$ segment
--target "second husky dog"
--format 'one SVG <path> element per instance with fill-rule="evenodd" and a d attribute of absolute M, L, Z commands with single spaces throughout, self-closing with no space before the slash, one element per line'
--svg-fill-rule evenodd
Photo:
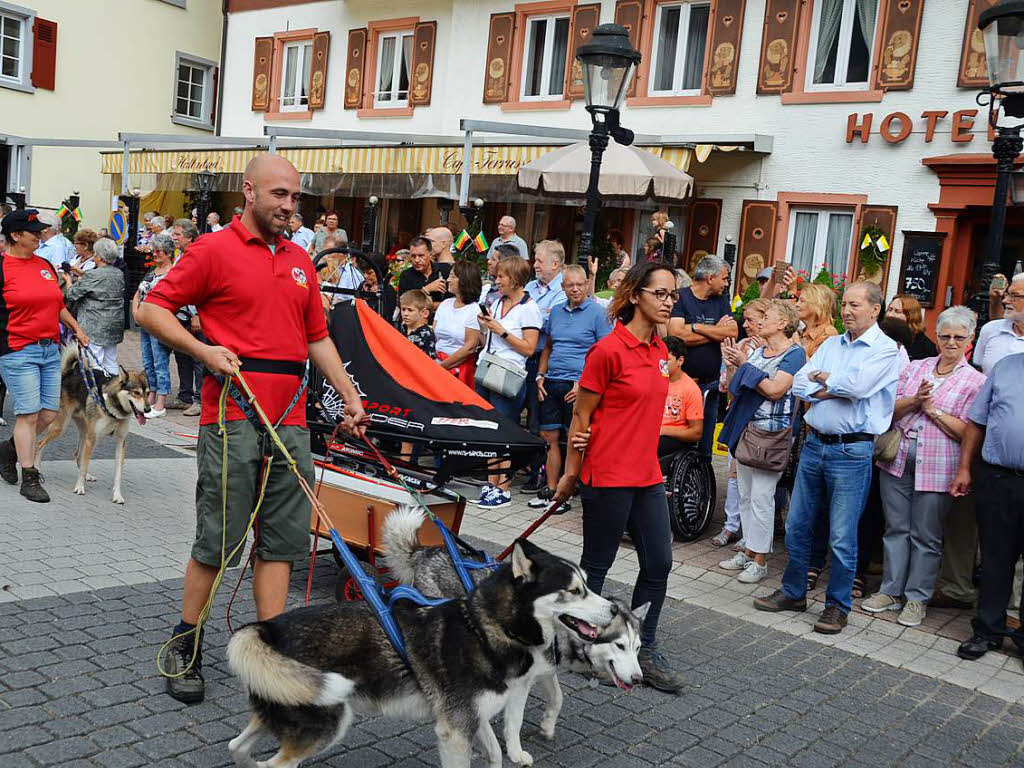
<path fill-rule="evenodd" d="M 546 659 L 532 670 L 530 684 L 510 694 L 505 710 L 504 723 L 506 749 L 510 759 L 518 765 L 532 765 L 532 756 L 522 749 L 520 734 L 530 687 L 535 679 L 542 691 L 546 705 L 540 724 L 541 735 L 552 740 L 563 697 L 556 670 L 558 666 L 579 673 L 593 673 L 627 691 L 643 680 L 637 656 L 640 646 L 640 627 L 650 603 L 631 611 L 626 603 L 612 597 L 618 611 L 610 623 L 598 627 L 597 638 L 583 638 L 560 627 Z M 390 572 L 401 583 L 415 587 L 425 595 L 433 597 L 459 597 L 465 593 L 447 550 L 439 547 L 424 547 L 419 543 L 418 532 L 426 518 L 417 508 L 402 505 L 395 509 L 386 517 L 382 534 L 382 542 Z M 477 583 L 487 577 L 489 569 L 475 569 L 468 572 Z"/>
<path fill-rule="evenodd" d="M 253 713 L 247 728 L 228 745 L 238 765 L 252 766 L 251 750 L 262 733 L 270 732 L 280 740 L 280 751 L 269 760 L 256 764 L 262 768 L 290 768 L 342 739 L 355 713 L 434 722 L 443 768 L 468 768 L 472 738 L 478 738 L 492 768 L 501 768 L 501 749 L 488 723 L 513 692 L 527 683 L 531 671 L 551 644 L 558 623 L 591 640 L 614 616 L 613 604 L 588 590 L 582 570 L 522 539 L 515 544 L 511 560 L 478 585 L 470 597 L 427 608 L 398 600 L 392 612 L 406 645 L 408 665 L 400 657 L 369 608 L 364 603 L 333 603 L 292 610 L 271 620 L 245 626 L 232 637 L 227 650 L 229 665 L 248 691 Z"/>

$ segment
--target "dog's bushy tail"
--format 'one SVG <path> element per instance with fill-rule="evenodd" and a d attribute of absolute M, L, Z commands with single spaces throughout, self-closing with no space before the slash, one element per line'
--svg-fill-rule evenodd
<path fill-rule="evenodd" d="M 425 516 L 418 508 L 407 505 L 398 505 L 385 519 L 382 531 L 382 542 L 390 571 L 402 584 L 415 585 L 416 576 L 412 555 L 420 547 L 418 532 L 425 520 Z"/>
<path fill-rule="evenodd" d="M 268 702 L 289 706 L 330 706 L 341 703 L 350 696 L 355 686 L 351 681 L 335 673 L 323 672 L 282 654 L 271 645 L 266 627 L 261 624 L 251 624 L 241 629 L 232 636 L 227 648 L 227 656 L 231 670 L 242 682 L 250 693 Z"/>
<path fill-rule="evenodd" d="M 66 345 L 61 355 L 61 370 L 62 376 L 77 368 L 79 356 L 79 350 L 77 344 L 72 343 Z"/>

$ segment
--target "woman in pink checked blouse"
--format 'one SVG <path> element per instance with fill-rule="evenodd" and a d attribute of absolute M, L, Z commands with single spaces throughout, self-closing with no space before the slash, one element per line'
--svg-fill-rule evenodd
<path fill-rule="evenodd" d="M 960 444 L 968 409 L 984 383 L 985 377 L 968 364 L 964 356 L 976 328 L 976 314 L 961 305 L 946 309 L 936 321 L 940 356 L 913 361 L 901 373 L 894 413 L 894 425 L 902 433 L 897 455 L 890 463 L 879 463 L 881 493 L 886 523 L 883 579 L 879 593 L 864 601 L 862 609 L 874 613 L 900 609 L 899 623 L 909 627 L 921 624 L 934 589 L 942 556 L 943 520 L 950 510 L 952 498 L 948 492 L 959 462 Z"/>

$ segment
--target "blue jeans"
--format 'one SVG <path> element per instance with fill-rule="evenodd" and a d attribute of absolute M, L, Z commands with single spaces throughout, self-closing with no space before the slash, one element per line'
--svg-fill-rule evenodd
<path fill-rule="evenodd" d="M 806 439 L 800 457 L 786 530 L 787 566 L 782 578 L 782 589 L 787 598 L 804 599 L 807 591 L 807 571 L 810 563 L 814 524 L 819 512 L 829 517 L 829 546 L 832 556 L 832 568 L 826 595 L 826 606 L 835 605 L 848 614 L 851 610 L 851 592 L 857 567 L 858 524 L 870 489 L 873 446 L 871 441 L 825 445 L 813 433 Z"/>
<path fill-rule="evenodd" d="M 526 394 L 525 382 L 516 397 L 506 397 L 478 385 L 474 387 L 478 394 L 492 405 L 496 411 L 517 425 L 520 425 L 520 418 Z"/>
<path fill-rule="evenodd" d="M 720 393 L 718 387 L 720 382 L 716 379 L 699 387 L 704 398 L 704 415 L 702 435 L 698 446 L 704 456 L 710 458 L 712 454 L 714 434 L 716 427 Z"/>
<path fill-rule="evenodd" d="M 144 330 L 140 331 L 143 364 L 149 385 L 159 395 L 166 395 L 170 394 L 171 382 L 169 365 L 170 349 L 157 339 Z"/>
<path fill-rule="evenodd" d="M 34 414 L 42 410 L 57 411 L 59 407 L 61 383 L 61 357 L 58 343 L 47 340 L 44 344 L 35 343 L 26 346 L 19 350 L 0 356 L 0 375 L 7 387 L 16 416 Z"/>

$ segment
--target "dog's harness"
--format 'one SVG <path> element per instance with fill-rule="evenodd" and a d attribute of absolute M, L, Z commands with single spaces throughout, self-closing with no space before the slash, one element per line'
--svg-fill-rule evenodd
<path fill-rule="evenodd" d="M 92 364 L 99 365 L 99 362 L 88 347 L 79 343 L 79 354 L 77 358 L 78 367 L 81 374 L 87 390 L 104 414 L 113 420 L 117 420 L 119 417 L 114 416 L 108 408 L 103 397 L 101 388 L 96 381 L 92 368 Z M 90 357 L 90 365 L 84 365 L 83 360 L 84 355 Z"/>

